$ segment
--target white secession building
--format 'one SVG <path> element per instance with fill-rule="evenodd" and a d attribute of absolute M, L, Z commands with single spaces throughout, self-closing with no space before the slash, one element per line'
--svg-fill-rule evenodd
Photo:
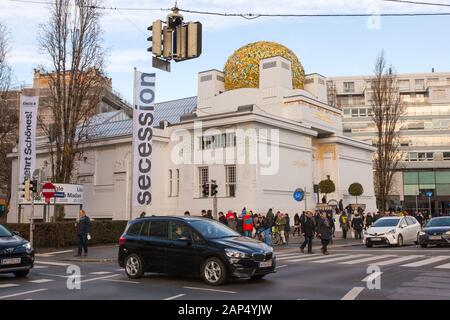
<path fill-rule="evenodd" d="M 328 199 L 343 199 L 344 205 L 355 202 L 347 190 L 351 183 L 358 182 L 363 185 L 364 193 L 358 200 L 367 205 L 367 210 L 375 210 L 372 164 L 373 146 L 343 135 L 342 111 L 327 104 L 326 78 L 318 74 L 304 75 L 302 66 L 289 49 L 275 43 L 257 42 L 239 49 L 228 61 L 224 72 L 217 70 L 201 71 L 198 76 L 198 96 L 156 104 L 152 167 L 152 205 L 145 207 L 131 207 L 132 155 L 132 121 L 125 111 L 107 112 L 96 116 L 90 129 L 93 137 L 82 156 L 78 159 L 74 182 L 84 185 L 84 208 L 93 219 L 132 219 L 145 209 L 148 215 L 182 214 L 186 210 L 198 215 L 202 209 L 212 209 L 212 198 L 203 198 L 201 185 L 213 179 L 218 183 L 218 211 L 231 209 L 238 212 L 244 207 L 255 212 L 267 212 L 269 207 L 292 214 L 314 208 L 317 201 L 312 186 L 328 176 L 336 183 L 336 193 L 328 195 Z M 18 222 L 17 206 L 18 162 L 14 157 L 13 168 L 11 211 L 8 216 L 8 222 Z M 49 171 L 48 151 L 44 143 L 38 149 L 37 167 Z M 305 200 L 299 203 L 292 198 L 295 188 L 303 188 L 306 192 Z M 249 46 L 257 63 L 242 58 L 242 48 L 248 56 Z M 76 208 L 66 208 L 66 218 L 73 219 L 77 213 Z M 29 211 L 27 207 L 20 220 L 26 223 Z M 256 162 L 251 156 L 256 147 L 259 152 Z M 233 67 L 246 72 L 230 73 Z M 37 216 L 42 218 L 42 212 L 38 207 Z M 257 133 L 256 139 L 251 137 L 252 131 Z M 212 154 L 216 162 L 207 160 Z"/>

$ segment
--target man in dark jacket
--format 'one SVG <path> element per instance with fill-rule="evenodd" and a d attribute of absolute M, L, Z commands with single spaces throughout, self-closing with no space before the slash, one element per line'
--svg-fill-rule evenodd
<path fill-rule="evenodd" d="M 322 246 L 321 251 L 324 255 L 328 255 L 329 254 L 327 248 L 327 247 L 330 242 L 332 238 L 332 227 L 326 212 L 322 212 L 321 216 L 318 221 L 319 221 L 316 228 L 317 235 L 321 240 L 321 242 Z"/>
<path fill-rule="evenodd" d="M 307 245 L 308 247 L 308 252 L 309 254 L 313 254 L 312 247 L 312 243 L 315 232 L 315 225 L 312 212 L 308 211 L 307 211 L 305 215 L 305 219 L 301 220 L 301 232 L 305 239 L 301 246 L 300 247 L 301 252 L 304 253 L 304 249 Z"/>
<path fill-rule="evenodd" d="M 362 238 L 363 222 L 363 220 L 359 214 L 357 213 L 353 219 L 352 220 L 351 225 L 354 230 L 355 234 L 355 239 L 357 239 L 357 240 Z"/>
<path fill-rule="evenodd" d="M 88 252 L 88 238 L 90 231 L 90 221 L 89 217 L 87 217 L 85 212 L 84 210 L 80 210 L 79 215 L 79 220 L 77 224 L 76 225 L 77 230 L 76 231 L 78 243 L 78 254 L 75 256 L 81 256 L 82 254 L 83 249 L 84 251 L 84 256 L 87 256 Z"/>

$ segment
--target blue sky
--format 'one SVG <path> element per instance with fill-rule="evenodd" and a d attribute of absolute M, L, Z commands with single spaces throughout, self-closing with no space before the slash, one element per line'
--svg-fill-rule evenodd
<path fill-rule="evenodd" d="M 198 72 L 214 68 L 222 69 L 227 58 L 234 50 L 247 43 L 262 40 L 276 41 L 287 46 L 297 54 L 307 73 L 317 72 L 327 76 L 360 75 L 371 74 L 375 58 L 380 50 L 384 49 L 388 59 L 399 73 L 428 72 L 433 66 L 436 71 L 450 71 L 450 43 L 448 33 L 450 29 L 450 17 L 427 17 L 381 18 L 380 29 L 369 29 L 367 18 L 261 18 L 250 21 L 239 18 L 227 18 L 184 14 L 186 21 L 200 21 L 204 24 L 203 53 L 200 58 L 180 63 L 172 63 L 172 73 L 157 71 L 157 100 L 162 101 L 196 95 Z M 132 71 L 135 66 L 144 71 L 151 71 L 151 55 L 146 52 L 148 32 L 146 28 L 155 19 L 164 19 L 167 13 L 158 11 L 115 11 L 105 11 L 102 23 L 106 48 L 110 49 L 107 72 L 112 79 L 114 88 L 128 98 L 132 96 Z M 230 0 L 226 1 L 210 0 L 178 0 L 180 8 L 227 12 L 302 13 L 371 12 L 375 9 L 381 12 L 436 12 L 445 8 L 388 3 L 377 0 L 323 0 L 319 1 L 269 0 L 256 1 Z M 14 83 L 31 83 L 33 71 L 46 58 L 38 52 L 36 39 L 39 24 L 45 22 L 48 11 L 45 5 L 29 4 L 0 0 L 0 21 L 9 28 L 10 48 L 9 61 L 14 70 Z M 173 5 L 173 1 L 104 0 L 104 5 L 116 7 L 130 7 L 165 8 Z"/>

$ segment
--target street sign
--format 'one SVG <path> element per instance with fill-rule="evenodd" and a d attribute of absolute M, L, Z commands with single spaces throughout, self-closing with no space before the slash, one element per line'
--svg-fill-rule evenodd
<path fill-rule="evenodd" d="M 56 189 L 55 185 L 54 185 L 51 183 L 45 183 L 43 186 L 42 193 L 43 197 L 44 197 L 46 202 L 49 203 L 50 199 L 54 197 Z"/>
<path fill-rule="evenodd" d="M 57 198 L 65 198 L 65 193 L 63 192 L 55 192 L 55 193 L 54 197 Z"/>
<path fill-rule="evenodd" d="M 171 72 L 170 62 L 156 57 L 153 57 L 152 61 L 152 65 L 153 67 L 167 72 Z"/>
<path fill-rule="evenodd" d="M 303 200 L 304 198 L 304 193 L 303 189 L 299 188 L 297 188 L 294 192 L 293 196 L 295 200 L 299 202 Z"/>

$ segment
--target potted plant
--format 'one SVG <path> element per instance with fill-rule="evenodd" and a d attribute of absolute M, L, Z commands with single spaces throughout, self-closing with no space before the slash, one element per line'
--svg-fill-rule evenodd
<path fill-rule="evenodd" d="M 350 185 L 348 189 L 349 194 L 356 197 L 356 204 L 358 203 L 358 199 L 357 201 L 358 196 L 360 196 L 364 193 L 363 186 L 359 183 L 355 182 Z"/>
<path fill-rule="evenodd" d="M 329 194 L 335 192 L 335 186 L 334 182 L 330 179 L 330 176 L 327 176 L 327 179 L 320 181 L 319 186 L 319 192 L 325 194 L 325 201 L 328 193 Z"/>

